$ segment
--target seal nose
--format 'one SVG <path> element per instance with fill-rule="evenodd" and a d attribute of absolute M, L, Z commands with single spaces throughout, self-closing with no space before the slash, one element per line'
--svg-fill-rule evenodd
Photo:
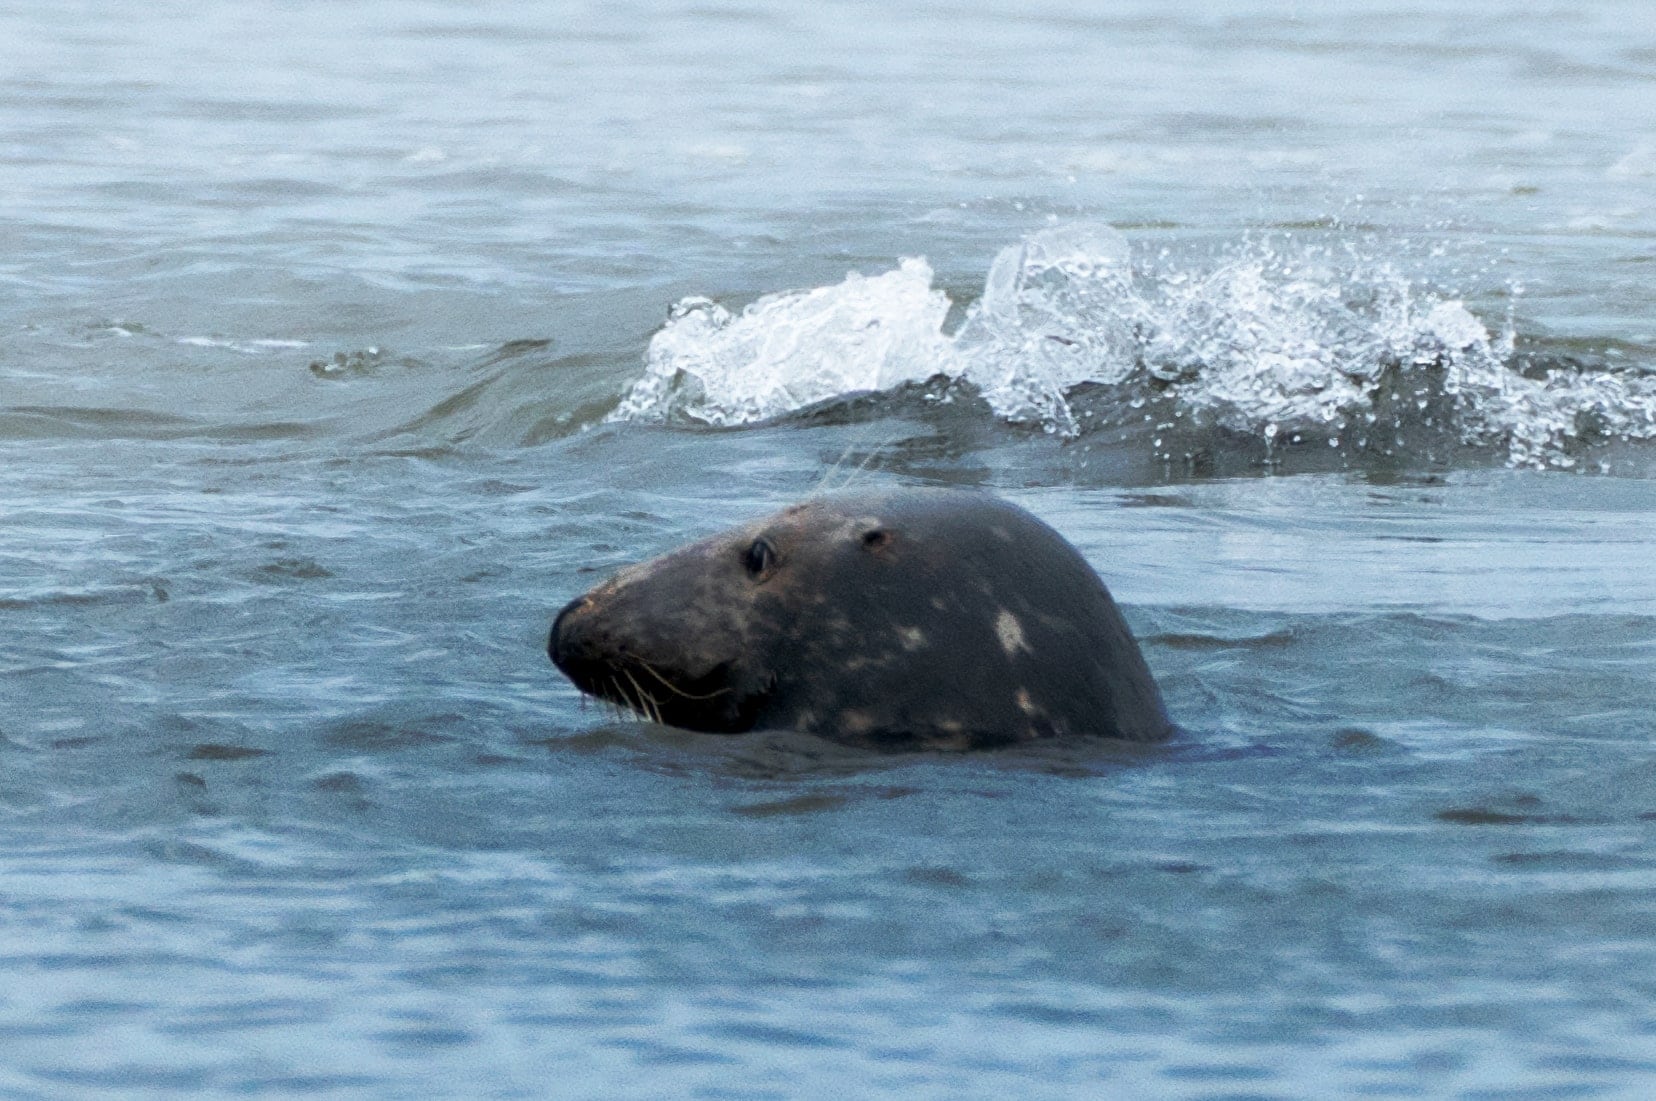
<path fill-rule="evenodd" d="M 566 668 L 574 648 L 571 644 L 571 636 L 575 633 L 571 628 L 571 619 L 591 603 L 585 595 L 573 600 L 558 613 L 554 620 L 549 634 L 547 650 L 550 660 L 561 669 Z"/>

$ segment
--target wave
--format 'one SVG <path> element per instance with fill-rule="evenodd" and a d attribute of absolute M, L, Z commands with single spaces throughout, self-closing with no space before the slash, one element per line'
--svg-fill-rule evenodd
<path fill-rule="evenodd" d="M 1269 453 L 1288 444 L 1322 443 L 1336 454 L 1412 457 L 1466 448 L 1491 452 L 1515 466 L 1572 468 L 1602 443 L 1656 438 L 1656 374 L 1547 349 L 1543 341 L 1520 335 L 1512 312 L 1492 327 L 1455 295 L 1415 284 L 1389 260 L 1366 258 L 1358 248 L 1250 241 L 1202 268 L 1137 254 L 1125 237 L 1110 226 L 1086 223 L 1049 227 L 999 252 L 981 293 L 950 332 L 951 302 L 920 257 L 877 275 L 850 274 L 839 284 L 764 296 L 737 312 L 703 296 L 681 299 L 649 343 L 645 370 L 608 419 L 733 427 L 766 422 L 860 395 L 926 388 L 931 400 L 946 400 L 951 387 L 973 390 L 1000 420 L 1072 439 L 1112 432 L 1139 438 L 1163 461 L 1194 461 L 1217 433 L 1250 440 Z"/>

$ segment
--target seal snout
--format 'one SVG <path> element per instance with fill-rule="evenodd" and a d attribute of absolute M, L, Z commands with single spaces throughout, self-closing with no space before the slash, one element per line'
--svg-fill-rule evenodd
<path fill-rule="evenodd" d="M 765 693 L 759 685 L 745 685 L 733 659 L 712 657 L 682 638 L 680 618 L 669 619 L 670 634 L 662 636 L 660 627 L 636 606 L 617 607 L 608 590 L 602 587 L 570 602 L 554 617 L 546 644 L 549 658 L 582 692 L 629 708 L 652 720 L 696 730 L 731 731 L 750 729 Z M 669 638 L 673 646 L 663 646 L 662 637 Z"/>
<path fill-rule="evenodd" d="M 553 622 L 549 635 L 547 650 L 550 660 L 559 668 L 568 672 L 571 664 L 577 661 L 591 647 L 586 644 L 580 624 L 581 615 L 592 605 L 590 599 L 584 595 L 576 598 L 559 611 Z"/>

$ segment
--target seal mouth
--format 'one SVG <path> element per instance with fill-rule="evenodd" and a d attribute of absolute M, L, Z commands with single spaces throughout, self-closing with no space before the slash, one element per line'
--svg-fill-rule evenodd
<path fill-rule="evenodd" d="M 739 693 L 731 663 L 722 663 L 705 675 L 689 680 L 675 679 L 635 655 L 620 655 L 606 660 L 559 666 L 583 692 L 636 713 L 651 722 L 708 733 L 741 733 L 753 728 L 762 709 L 766 693 Z"/>
<path fill-rule="evenodd" d="M 775 677 L 754 677 L 732 660 L 719 661 L 705 672 L 692 675 L 678 665 L 649 660 L 628 639 L 617 637 L 593 621 L 602 607 L 584 595 L 568 603 L 555 618 L 548 636 L 547 652 L 552 663 L 570 679 L 581 692 L 634 713 L 652 722 L 705 732 L 738 733 L 754 728 L 775 682 Z"/>
<path fill-rule="evenodd" d="M 775 679 L 766 680 L 760 691 L 740 691 L 742 676 L 732 661 L 721 662 L 702 675 L 687 678 L 676 670 L 653 663 L 628 650 L 625 644 L 605 644 L 581 628 L 581 613 L 589 604 L 581 597 L 564 608 L 555 619 L 548 638 L 547 653 L 553 664 L 583 693 L 632 712 L 655 723 L 706 732 L 739 733 L 753 728 Z"/>

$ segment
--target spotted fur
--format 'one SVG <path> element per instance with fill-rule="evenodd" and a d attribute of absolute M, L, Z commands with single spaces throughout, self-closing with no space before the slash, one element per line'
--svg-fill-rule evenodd
<path fill-rule="evenodd" d="M 857 745 L 965 748 L 1053 737 L 1094 736 L 1154 742 L 1173 732 L 1153 677 L 1109 593 L 1082 556 L 1056 532 L 1024 510 L 986 493 L 954 489 L 899 488 L 827 494 L 623 571 L 567 606 L 555 620 L 547 647 L 552 660 L 582 690 L 670 725 L 715 733 L 785 727 Z"/>

